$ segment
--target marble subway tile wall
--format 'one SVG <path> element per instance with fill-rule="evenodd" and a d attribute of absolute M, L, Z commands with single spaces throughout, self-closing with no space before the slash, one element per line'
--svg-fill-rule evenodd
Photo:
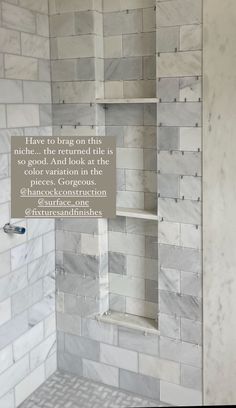
<path fill-rule="evenodd" d="M 121 1 L 114 2 L 104 1 L 104 14 L 103 18 L 104 22 L 103 30 L 104 34 L 104 51 L 105 93 L 105 98 L 127 98 L 156 97 L 156 71 L 155 67 L 156 35 L 155 0 L 146 0 L 148 1 L 120 2 Z"/>
<path fill-rule="evenodd" d="M 24 236 L 9 236 L 3 232 L 2 227 L 11 219 L 10 210 L 10 136 L 36 135 L 52 135 L 51 108 L 50 60 L 49 45 L 48 0 L 17 0 L 15 1 L 0 1 L 0 222 L 0 364 L 0 406 L 15 408 L 55 371 L 57 366 L 56 348 L 55 301 L 55 243 L 54 220 L 12 220 L 28 230 Z"/>
<path fill-rule="evenodd" d="M 180 380 L 178 385 L 171 384 L 171 381 L 162 379 L 160 385 L 160 396 L 163 401 L 172 404 L 191 405 L 201 403 L 202 381 L 202 265 L 201 245 L 202 241 L 201 182 L 201 153 L 202 121 L 201 117 L 202 99 L 202 0 L 168 0 L 157 2 L 157 52 L 158 92 L 159 102 L 157 112 L 158 128 L 158 214 L 160 219 L 158 235 L 159 271 L 159 307 L 160 353 L 161 357 L 180 363 Z"/>

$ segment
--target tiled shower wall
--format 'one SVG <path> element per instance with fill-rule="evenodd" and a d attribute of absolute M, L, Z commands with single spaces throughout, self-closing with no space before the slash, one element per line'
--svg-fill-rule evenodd
<path fill-rule="evenodd" d="M 13 0 L 11 1 L 0 1 L 0 222 L 0 406 L 4 408 L 12 408 L 17 406 L 54 372 L 56 368 L 55 290 L 55 273 L 54 220 L 11 220 L 27 228 L 26 235 L 10 237 L 3 232 L 2 228 L 10 219 L 10 135 L 51 135 L 51 98 L 48 5 L 47 0 Z"/>
<path fill-rule="evenodd" d="M 174 405 L 201 405 L 202 352 L 201 347 L 201 141 L 201 52 L 201 0 L 167 0 L 157 2 L 157 66 L 159 102 L 156 116 L 156 109 L 147 105 L 114 106 L 106 110 L 105 120 L 101 109 L 94 108 L 94 116 L 88 120 L 91 97 L 87 107 L 70 105 L 71 94 L 55 106 L 54 131 L 66 134 L 92 134 L 96 129 L 88 128 L 90 124 L 106 125 L 105 134 L 115 134 L 120 151 L 127 143 L 135 149 L 134 140 L 151 150 L 155 147 L 155 141 L 151 142 L 149 131 L 155 132 L 156 120 L 158 125 L 158 213 L 162 221 L 159 225 L 158 245 L 153 234 L 149 243 L 148 224 L 121 218 L 109 222 L 110 247 L 109 262 L 107 256 L 106 225 L 99 226 L 88 220 L 72 222 L 62 221 L 58 223 L 58 245 L 57 260 L 60 272 L 58 276 L 58 319 L 59 367 L 86 377 L 155 398 Z M 150 285 L 150 297 L 158 302 L 160 336 L 145 336 L 141 333 L 105 323 L 98 323 L 94 317 L 97 311 L 106 310 L 107 303 L 108 265 L 116 273 L 118 263 L 123 271 L 131 258 L 138 254 L 124 253 L 131 251 L 134 238 L 142 248 L 145 235 L 147 247 L 152 249 L 151 257 L 158 270 L 159 297 L 152 290 L 156 285 Z M 87 25 L 82 25 L 84 32 L 73 32 L 73 41 L 61 39 L 60 34 L 54 42 L 61 54 L 55 54 L 62 71 L 55 81 L 81 81 L 78 77 L 78 66 L 83 58 L 93 58 L 96 53 L 88 56 Z M 120 1 L 103 0 L 103 18 L 109 12 L 111 17 L 120 20 L 124 13 L 140 18 L 137 10 L 145 8 L 146 2 L 139 0 Z M 57 0 L 53 2 L 54 14 L 61 13 L 66 21 L 66 13 L 76 16 L 90 8 L 102 10 L 100 2 L 90 2 L 72 1 L 64 2 Z M 122 67 L 124 54 L 114 55 L 107 53 L 118 50 L 123 31 L 104 37 L 106 58 L 121 58 Z M 105 84 L 105 90 L 114 85 L 113 94 L 105 93 L 106 97 L 124 97 L 125 81 L 112 79 L 113 84 Z M 127 191 L 123 177 L 125 165 L 118 169 L 118 186 Z M 81 297 L 82 277 L 88 294 Z M 144 208 L 145 194 L 137 188 L 134 192 L 143 194 L 143 202 L 137 206 Z M 124 23 L 123 27 L 138 27 L 133 19 L 131 24 Z M 76 93 L 82 104 L 88 96 Z M 101 82 L 95 97 L 102 97 Z M 89 301 L 93 300 L 97 306 L 89 310 Z M 105 285 L 96 285 L 96 275 Z M 117 299 L 116 306 L 122 308 L 122 299 Z M 137 275 L 140 270 L 134 266 L 131 271 Z M 149 270 L 145 268 L 146 280 L 150 279 Z M 140 36 L 143 32 L 142 28 L 133 34 Z M 125 237 L 126 248 L 120 246 Z M 121 65 L 115 60 L 115 70 Z M 78 119 L 81 126 L 74 129 Z M 128 96 L 137 97 L 136 91 Z M 145 80 L 143 76 L 133 81 Z M 100 287 L 105 290 L 100 297 Z M 80 49 L 82 39 L 85 48 Z M 117 41 L 117 47 L 113 47 L 113 41 Z M 71 28 L 75 29 L 73 24 L 67 23 Z M 134 89 L 140 89 L 136 82 Z M 118 250 L 111 245 L 112 240 Z M 69 47 L 75 47 L 73 53 Z M 132 291 L 132 279 L 129 286 Z M 81 64 L 79 72 L 83 72 Z M 106 303 L 99 302 L 103 298 Z M 154 209 L 157 205 L 148 207 Z M 92 277 L 89 283 L 88 276 Z"/>

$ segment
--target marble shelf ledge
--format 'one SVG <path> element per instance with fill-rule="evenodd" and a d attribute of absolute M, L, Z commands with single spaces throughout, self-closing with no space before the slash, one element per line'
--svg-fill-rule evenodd
<path fill-rule="evenodd" d="M 141 332 L 145 335 L 150 334 L 159 335 L 159 331 L 157 328 L 157 322 L 153 319 L 143 317 L 124 313 L 121 313 L 113 311 L 110 311 L 102 315 L 97 315 L 96 317 L 97 321 L 99 321 L 112 324 L 130 329 L 136 330 Z"/>
<path fill-rule="evenodd" d="M 119 216 L 131 218 L 135 218 L 149 220 L 158 221 L 158 216 L 155 212 L 151 211 L 143 210 L 139 209 L 127 208 L 117 208 L 116 213 L 117 216 Z"/>
<path fill-rule="evenodd" d="M 99 104 L 147 104 L 154 104 L 158 102 L 158 99 L 156 98 L 136 98 L 122 99 L 114 98 L 112 99 L 96 99 L 96 103 Z"/>

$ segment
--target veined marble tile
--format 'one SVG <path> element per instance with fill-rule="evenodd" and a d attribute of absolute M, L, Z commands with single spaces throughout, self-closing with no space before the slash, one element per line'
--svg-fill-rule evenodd
<path fill-rule="evenodd" d="M 36 25 L 35 16 L 31 11 L 3 2 L 2 7 L 2 21 L 4 26 L 8 28 L 19 30 L 31 33 L 35 33 L 36 29 Z"/>
<path fill-rule="evenodd" d="M 104 13 L 104 37 L 124 34 L 139 33 L 142 31 L 142 14 L 141 10 L 132 10 L 128 13 L 124 11 L 113 13 Z"/>
<path fill-rule="evenodd" d="M 66 103 L 89 103 L 94 101 L 95 97 L 95 81 L 79 81 L 75 82 L 56 82 L 53 86 L 53 96 L 54 102 L 59 103 L 63 101 Z"/>
<path fill-rule="evenodd" d="M 0 326 L 4 324 L 11 319 L 11 299 L 9 298 L 0 303 Z M 0 359 L 1 361 L 1 356 Z"/>
<path fill-rule="evenodd" d="M 197 250 L 193 249 L 173 246 L 159 244 L 159 259 L 160 267 L 178 269 L 183 271 L 190 272 L 200 273 L 201 269 L 201 252 Z"/>
<path fill-rule="evenodd" d="M 127 126 L 125 127 L 124 128 L 124 143 L 125 147 L 142 148 L 148 148 L 152 149 L 156 147 L 156 137 L 157 139 L 156 132 L 156 128 L 151 126 Z"/>
<path fill-rule="evenodd" d="M 202 246 L 202 230 L 200 226 L 197 229 L 195 225 L 181 224 L 180 226 L 181 232 L 181 236 L 180 243 L 181 241 L 181 246 L 198 249 L 200 250 Z"/>
<path fill-rule="evenodd" d="M 93 339 L 94 340 L 105 343 L 113 344 L 117 344 L 118 332 L 117 326 L 100 322 L 96 320 L 90 319 L 82 319 L 82 333 L 84 337 Z"/>
<path fill-rule="evenodd" d="M 172 222 L 164 222 L 164 221 L 159 223 L 158 230 L 158 242 L 161 244 L 176 245 L 180 245 L 180 233 L 181 229 L 180 228 L 180 224 Z"/>
<path fill-rule="evenodd" d="M 194 367 L 201 368 L 202 363 L 201 358 L 201 347 L 198 347 L 198 345 L 180 341 L 180 340 L 169 339 L 165 337 L 160 337 L 160 353 L 161 357 L 170 360 L 193 366 Z"/>
<path fill-rule="evenodd" d="M 157 28 L 157 51 L 160 52 L 174 52 L 176 49 L 179 50 L 179 42 L 180 28 L 178 27 L 164 27 L 160 28 Z"/>
<path fill-rule="evenodd" d="M 38 61 L 34 58 L 24 57 L 15 55 L 7 54 L 4 56 L 5 64 L 5 77 L 8 78 L 14 79 L 31 80 L 37 80 L 38 74 Z"/>
<path fill-rule="evenodd" d="M 171 292 L 180 293 L 180 271 L 179 271 L 175 269 L 171 269 L 163 268 L 161 266 L 160 270 L 159 289 L 161 290 L 165 290 Z"/>
<path fill-rule="evenodd" d="M 104 89 L 105 95 L 104 93 L 105 98 L 120 98 L 122 99 L 124 95 L 123 94 L 123 82 L 121 81 L 108 81 L 104 82 Z"/>
<path fill-rule="evenodd" d="M 17 384 L 28 374 L 30 370 L 29 365 L 29 360 L 28 356 L 25 356 L 25 357 L 9 368 L 0 376 L 0 395 L 1 397 L 14 387 Z"/>
<path fill-rule="evenodd" d="M 43 324 L 41 321 L 41 323 L 35 326 L 30 330 L 17 339 L 13 344 L 13 350 L 14 358 L 16 361 L 20 359 L 24 355 L 32 349 L 37 345 L 43 340 Z"/>
<path fill-rule="evenodd" d="M 154 357 L 143 354 L 139 354 L 139 369 L 140 373 L 171 382 L 172 383 L 179 384 L 180 380 L 180 365 L 177 363 L 159 358 Z"/>
<path fill-rule="evenodd" d="M 160 197 L 171 198 L 178 198 L 179 196 L 179 179 L 178 175 L 172 174 L 158 174 L 157 183 L 158 188 L 158 192 L 160 195 Z"/>
<path fill-rule="evenodd" d="M 157 26 L 181 26 L 185 24 L 200 24 L 202 17 L 201 12 L 202 8 L 202 4 L 201 0 L 173 0 L 171 1 L 157 2 Z"/>
<path fill-rule="evenodd" d="M 201 189 L 201 177 L 197 177 L 185 176 L 184 177 L 180 179 L 180 197 L 185 197 L 185 199 L 194 200 L 202 199 L 201 198 L 202 194 Z"/>
<path fill-rule="evenodd" d="M 11 103 L 23 103 L 22 86 L 21 81 L 15 80 L 0 79 L 1 94 L 0 99 L 0 103 L 10 104 Z"/>
<path fill-rule="evenodd" d="M 133 192 L 123 191 L 119 191 L 117 195 L 117 207 L 135 208 L 139 209 L 143 209 L 144 207 L 144 193 L 142 192 Z"/>
<path fill-rule="evenodd" d="M 13 358 L 12 347 L 11 345 L 5 348 L 0 351 L 0 363 L 1 361 L 0 369 L 0 373 L 4 372 L 7 369 L 11 366 L 13 365 Z M 1 399 L 0 401 L 1 403 Z"/>
<path fill-rule="evenodd" d="M 63 14 L 59 14 L 51 15 L 50 18 L 50 36 L 53 37 L 63 37 L 75 35 L 75 14 L 73 13 L 67 13 Z"/>
<path fill-rule="evenodd" d="M 81 317 L 76 315 L 72 315 L 64 312 L 61 312 L 57 311 L 57 329 L 61 332 L 77 335 L 77 336 L 81 335 Z M 60 348 L 59 342 L 59 338 L 58 341 L 58 348 Z"/>
<path fill-rule="evenodd" d="M 22 127 L 35 126 L 39 126 L 39 106 L 37 105 L 31 105 L 27 104 L 21 105 L 13 104 L 15 105 L 7 105 L 7 123 L 9 128 L 14 127 Z"/>
<path fill-rule="evenodd" d="M 93 57 L 95 52 L 94 47 L 94 36 L 92 35 L 83 35 L 85 36 L 61 37 L 57 39 L 58 51 L 58 55 L 59 59 Z"/>
<path fill-rule="evenodd" d="M 177 127 L 159 127 L 157 133 L 157 146 L 159 150 L 169 150 L 167 151 L 174 150 L 178 150 L 179 148 L 179 128 Z"/>
<path fill-rule="evenodd" d="M 143 32 L 157 31 L 156 30 L 156 15 L 155 11 L 153 7 L 148 7 L 150 8 L 144 8 L 143 11 Z"/>
<path fill-rule="evenodd" d="M 185 151 L 197 151 L 199 148 L 201 151 L 202 145 L 201 139 L 202 133 L 202 129 L 200 128 L 180 128 L 180 150 Z"/>
<path fill-rule="evenodd" d="M 65 351 L 71 354 L 79 357 L 93 360 L 98 361 L 99 359 L 99 343 L 93 340 L 84 338 L 79 336 L 75 336 L 70 334 L 65 334 Z"/>
<path fill-rule="evenodd" d="M 33 261 L 41 256 L 42 256 L 42 238 L 40 237 L 30 241 L 22 245 L 20 245 L 16 247 L 11 250 L 11 260 L 12 270 L 14 270 L 24 265 Z"/>
<path fill-rule="evenodd" d="M 186 126 L 188 127 L 201 126 L 201 103 L 195 102 L 190 102 L 186 103 L 180 102 L 182 103 L 160 103 L 157 110 L 158 112 L 158 121 L 164 126 Z"/>
<path fill-rule="evenodd" d="M 128 255 L 127 258 L 127 274 L 138 278 L 147 279 L 157 280 L 158 272 L 158 264 L 156 259 L 153 259 L 136 256 Z"/>
<path fill-rule="evenodd" d="M 202 404 L 202 394 L 201 392 L 194 389 L 184 387 L 179 385 L 173 384 L 169 382 L 161 381 L 160 386 L 160 398 L 162 401 L 172 405 L 173 404 L 177 404 L 181 406 L 201 406 Z"/>
<path fill-rule="evenodd" d="M 200 275 L 198 274 L 193 274 L 186 272 L 181 272 L 181 293 L 188 295 L 195 296 L 201 298 L 202 296 L 202 279 Z"/>
<path fill-rule="evenodd" d="M 158 96 L 161 100 L 163 102 L 173 102 L 174 100 L 179 101 L 179 93 L 180 95 L 179 86 L 179 78 L 161 78 L 159 82 L 158 83 Z"/>
<path fill-rule="evenodd" d="M 108 345 L 101 343 L 101 362 L 106 363 L 106 364 L 136 372 L 138 371 L 138 355 L 136 352 Z"/>
<path fill-rule="evenodd" d="M 95 381 L 101 382 L 115 387 L 118 387 L 119 379 L 119 372 L 118 368 L 114 367 L 94 361 L 83 359 L 83 376 L 87 378 L 89 378 Z"/>
<path fill-rule="evenodd" d="M 119 252 L 131 255 L 145 256 L 145 237 L 140 235 L 129 234 L 125 234 L 117 232 L 109 232 L 109 250 L 113 252 Z"/>
<path fill-rule="evenodd" d="M 201 100 L 202 94 L 202 83 L 201 79 L 198 78 L 200 77 L 189 77 L 187 78 L 180 78 L 179 82 L 180 84 L 180 101 L 199 101 L 200 98 Z"/>
<path fill-rule="evenodd" d="M 183 175 L 192 176 L 196 174 L 201 175 L 201 153 L 189 152 L 181 153 L 183 152 L 172 152 L 172 155 L 168 152 L 163 151 L 159 153 L 158 160 L 158 168 L 162 174 L 171 174 L 185 176 Z"/>
<path fill-rule="evenodd" d="M 181 367 L 181 384 L 186 387 L 194 389 L 201 391 L 202 387 L 202 371 L 201 369 L 182 364 Z"/>
<path fill-rule="evenodd" d="M 201 203 L 199 202 L 188 200 L 178 200 L 177 202 L 173 199 L 159 198 L 159 216 L 165 220 L 170 222 L 183 223 L 197 225 L 201 225 Z"/>
<path fill-rule="evenodd" d="M 2 349 L 8 345 L 12 343 L 17 339 L 24 333 L 28 330 L 29 326 L 28 325 L 28 321 L 27 314 L 26 312 L 12 319 L 0 327 L 0 349 Z"/>
<path fill-rule="evenodd" d="M 35 303 L 42 299 L 43 295 L 43 281 L 39 280 L 31 286 L 26 287 L 21 291 L 18 290 L 17 293 L 12 296 L 12 309 L 13 315 L 16 315 L 22 312 L 30 307 Z"/>
<path fill-rule="evenodd" d="M 49 37 L 49 18 L 47 15 L 37 14 L 36 17 L 36 24 L 37 34 L 41 35 L 42 36 Z"/>
<path fill-rule="evenodd" d="M 144 57 L 143 58 L 143 75 L 144 79 L 149 80 L 151 79 L 154 80 L 156 79 L 156 56 L 146 56 Z"/>
<path fill-rule="evenodd" d="M 126 189 L 129 191 L 139 191 L 150 192 L 155 193 L 157 189 L 157 177 L 155 172 L 153 171 L 131 170 L 127 170 L 125 171 L 126 179 Z"/>
<path fill-rule="evenodd" d="M 195 321 L 189 319 L 181 318 L 181 337 L 183 341 L 201 345 L 202 343 L 202 323 Z"/>
<path fill-rule="evenodd" d="M 77 62 L 79 62 L 75 59 L 71 59 L 73 60 L 67 59 L 69 60 L 57 60 L 51 61 L 52 79 L 53 82 L 58 81 L 64 81 L 68 80 L 69 81 L 76 80 L 77 78 Z M 89 61 L 92 62 L 89 58 L 87 66 L 88 64 L 89 66 Z"/>
<path fill-rule="evenodd" d="M 143 169 L 143 150 L 134 148 L 133 149 L 123 148 L 117 148 L 116 161 L 117 159 L 117 168 L 134 169 Z"/>
<path fill-rule="evenodd" d="M 123 296 L 134 297 L 145 300 L 145 282 L 143 279 L 127 277 L 128 276 L 110 273 L 109 276 L 110 292 L 116 294 Z"/>
<path fill-rule="evenodd" d="M 192 320 L 196 320 L 201 321 L 202 309 L 201 299 L 194 296 L 186 295 L 182 295 L 177 293 L 173 293 L 165 291 L 160 291 L 159 294 L 160 301 L 159 304 L 160 312 L 163 313 L 175 315 L 182 317 L 188 318 Z"/>
<path fill-rule="evenodd" d="M 120 384 L 121 388 L 128 390 L 128 391 L 141 394 L 149 398 L 153 398 L 154 399 L 159 400 L 159 380 L 157 380 L 157 379 L 139 374 L 128 372 L 130 371 L 120 370 Z"/>
<path fill-rule="evenodd" d="M 180 318 L 177 316 L 172 316 L 167 314 L 159 313 L 158 318 L 159 328 L 161 332 L 162 336 L 163 336 L 175 339 L 179 339 L 180 337 Z"/>
<path fill-rule="evenodd" d="M 7 252 L 0 253 L 0 262 L 1 266 L 0 277 L 2 277 L 10 273 L 10 251 L 5 251 Z"/>
<path fill-rule="evenodd" d="M 104 55 L 105 59 L 110 58 L 121 58 L 122 56 L 122 36 L 120 35 L 116 35 L 118 36 L 114 36 L 104 37 Z"/>
<path fill-rule="evenodd" d="M 3 28 L 0 28 L 0 51 L 3 52 L 18 54 L 20 54 L 20 34 L 19 32 Z"/>
<path fill-rule="evenodd" d="M 106 126 L 117 126 L 117 122 L 118 123 L 122 126 L 138 126 L 143 125 L 143 109 L 142 105 L 139 106 L 130 104 L 130 105 L 125 106 L 121 105 L 114 106 L 110 105 L 106 113 Z"/>
<path fill-rule="evenodd" d="M 202 72 L 201 67 L 201 51 L 189 51 L 187 52 L 163 53 L 161 53 L 158 59 L 158 72 L 160 77 L 177 77 L 196 76 L 200 76 Z"/>
<path fill-rule="evenodd" d="M 202 25 L 198 24 L 200 25 L 188 25 L 180 27 L 180 48 L 182 51 L 189 50 L 198 50 L 202 48 Z"/>
<path fill-rule="evenodd" d="M 46 366 L 42 365 L 32 372 L 19 383 L 16 385 L 15 390 L 15 398 L 17 406 L 18 406 L 41 385 L 42 385 L 45 380 L 45 367 Z"/>
<path fill-rule="evenodd" d="M 123 35 L 123 53 L 124 57 L 137 56 L 145 56 L 154 55 L 156 51 L 156 40 L 155 33 L 142 33 L 140 34 L 135 34 Z"/>
<path fill-rule="evenodd" d="M 95 125 L 95 109 L 93 105 L 92 107 L 88 104 L 55 104 L 53 110 L 53 125 L 62 125 L 60 124 L 69 125 L 75 125 L 79 123 L 83 126 L 91 125 Z"/>
<path fill-rule="evenodd" d="M 22 53 L 23 55 L 33 57 L 45 59 L 49 59 L 50 55 L 49 48 L 49 40 L 48 38 L 30 34 L 22 33 L 21 32 Z"/>
<path fill-rule="evenodd" d="M 62 13 L 74 11 L 80 11 L 93 10 L 93 1 L 91 0 L 87 0 L 85 4 L 84 1 L 85 0 L 67 0 L 65 4 L 64 0 L 56 0 L 55 4 L 57 13 Z"/>
<path fill-rule="evenodd" d="M 126 300 L 125 296 L 118 295 L 110 293 L 109 294 L 109 306 L 111 310 L 117 311 L 123 313 L 125 313 L 125 308 Z"/>
<path fill-rule="evenodd" d="M 44 13 L 47 14 L 48 12 L 48 4 L 47 0 L 41 0 L 39 3 L 38 0 L 19 0 L 19 2 L 20 6 L 31 9 L 31 10 L 36 11 L 40 13 Z"/>
<path fill-rule="evenodd" d="M 130 329 L 125 329 L 120 327 L 119 330 L 119 346 L 125 348 L 133 350 L 139 352 L 154 355 L 158 355 L 159 351 L 159 339 L 157 336 L 153 335 L 149 335 L 144 337 L 143 334 L 136 331 L 128 330 Z"/>
<path fill-rule="evenodd" d="M 132 80 L 130 81 L 125 81 L 123 82 L 124 94 L 124 98 L 155 98 L 156 96 L 156 81 L 152 80 Z"/>
<path fill-rule="evenodd" d="M 150 302 L 145 300 L 132 297 L 126 297 L 126 306 L 125 311 L 126 313 L 141 316 L 152 319 L 156 319 L 158 311 L 158 307 L 156 303 Z"/>
<path fill-rule="evenodd" d="M 35 104 L 42 103 L 51 103 L 51 87 L 50 83 L 46 82 L 23 81 L 23 86 L 24 102 L 27 103 L 33 103 L 31 104 L 37 103 Z"/>
<path fill-rule="evenodd" d="M 105 81 L 114 81 L 121 80 L 119 81 L 129 80 L 142 79 L 142 57 L 131 57 L 133 56 L 125 58 L 111 58 L 105 59 Z"/>
<path fill-rule="evenodd" d="M 56 343 L 56 334 L 54 333 L 41 343 L 33 349 L 30 353 L 30 366 L 33 370 L 37 367 L 44 363 L 52 353 L 55 345 Z"/>

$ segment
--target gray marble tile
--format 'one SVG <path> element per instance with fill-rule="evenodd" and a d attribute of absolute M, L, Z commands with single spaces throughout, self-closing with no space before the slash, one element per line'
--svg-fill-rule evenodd
<path fill-rule="evenodd" d="M 25 312 L 18 316 L 17 316 L 2 326 L 0 328 L 0 350 L 9 344 L 10 344 L 28 330 L 29 327 L 28 324 L 27 312 Z"/>
<path fill-rule="evenodd" d="M 35 16 L 32 12 L 26 9 L 21 8 L 14 5 L 8 4 L 4 2 L 2 5 L 2 20 L 3 24 L 5 27 L 17 30 L 22 31 L 33 33 L 35 32 L 36 28 Z"/>
<path fill-rule="evenodd" d="M 161 78 L 159 82 L 158 83 L 158 98 L 160 98 L 162 102 L 173 102 L 174 100 L 178 101 L 180 92 L 179 89 L 179 78 Z"/>
<path fill-rule="evenodd" d="M 104 257 L 100 258 L 95 256 L 75 254 L 66 252 L 64 252 L 64 268 L 67 273 L 76 274 L 83 276 L 84 275 L 94 277 L 105 274 L 107 266 L 107 259 Z"/>
<path fill-rule="evenodd" d="M 159 150 L 177 150 L 179 147 L 179 129 L 176 127 L 163 127 L 158 128 L 158 135 L 157 139 L 158 143 L 158 146 L 157 146 Z"/>
<path fill-rule="evenodd" d="M 11 79 L 33 80 L 37 80 L 38 78 L 38 62 L 35 58 L 31 58 L 27 57 L 14 55 L 10 54 L 6 54 L 5 57 L 5 77 Z"/>
<path fill-rule="evenodd" d="M 155 55 L 156 49 L 156 38 L 155 33 L 143 33 L 139 34 L 123 35 L 123 54 L 125 57 L 136 56 L 146 56 Z"/>
<path fill-rule="evenodd" d="M 149 80 L 156 79 L 156 58 L 152 56 L 146 56 L 148 57 L 143 57 L 143 78 Z"/>
<path fill-rule="evenodd" d="M 80 316 L 72 315 L 66 313 L 62 313 L 58 312 L 57 315 L 57 328 L 59 332 L 63 332 L 74 335 L 79 336 L 81 335 L 81 318 Z"/>
<path fill-rule="evenodd" d="M 156 281 L 154 281 L 146 279 L 145 282 L 145 300 L 149 302 L 156 303 L 158 303 L 158 286 Z"/>
<path fill-rule="evenodd" d="M 51 126 L 52 124 L 52 105 L 50 104 L 43 104 L 39 106 L 39 110 L 40 124 L 42 126 Z"/>
<path fill-rule="evenodd" d="M 22 33 L 21 35 L 22 51 L 23 55 L 33 57 L 45 59 L 49 59 L 50 55 L 49 39 L 48 38 L 30 34 Z"/>
<path fill-rule="evenodd" d="M 77 79 L 80 80 L 91 80 L 89 81 L 95 80 L 95 62 L 94 58 L 81 58 L 77 59 L 77 71 L 76 69 L 77 75 Z"/>
<path fill-rule="evenodd" d="M 193 176 L 196 174 L 201 175 L 201 153 L 193 152 L 186 152 L 184 153 L 175 151 L 170 154 L 169 152 L 160 152 L 158 158 L 158 168 L 162 174 L 174 174 L 184 176 Z"/>
<path fill-rule="evenodd" d="M 0 103 L 4 103 L 8 104 L 13 103 L 22 103 L 23 101 L 22 85 L 21 81 L 17 80 L 14 80 L 0 79 L 1 94 L 0 97 Z"/>
<path fill-rule="evenodd" d="M 182 364 L 181 367 L 181 384 L 186 387 L 193 389 L 200 390 L 202 389 L 202 370 L 199 368 L 193 367 L 186 365 Z"/>
<path fill-rule="evenodd" d="M 165 291 L 160 291 L 160 302 L 159 306 L 160 308 L 160 312 L 187 318 L 200 321 L 202 312 L 201 307 L 201 300 L 195 297 L 186 295 L 181 295 Z"/>
<path fill-rule="evenodd" d="M 202 325 L 200 322 L 191 320 L 189 319 L 181 318 L 181 337 L 183 341 L 201 345 L 202 343 Z"/>
<path fill-rule="evenodd" d="M 157 399 L 161 398 L 160 397 L 160 389 L 159 380 L 156 379 L 151 377 L 145 376 L 141 374 L 137 374 L 124 370 L 120 369 L 120 387 L 127 390 L 135 393 L 139 393 L 150 398 Z"/>
<path fill-rule="evenodd" d="M 63 81 L 67 80 L 69 81 L 76 80 L 77 78 L 77 65 L 79 60 L 73 59 L 71 59 L 66 60 L 57 60 L 51 61 L 52 81 Z"/>
<path fill-rule="evenodd" d="M 74 35 L 75 33 L 75 17 L 74 13 L 64 13 L 66 14 L 61 14 L 51 15 L 50 18 L 50 36 L 52 37 L 67 36 Z"/>
<path fill-rule="evenodd" d="M 165 220 L 171 222 L 183 223 L 197 225 L 201 225 L 201 203 L 197 201 L 183 200 L 177 200 L 177 203 L 174 199 L 164 198 L 160 198 L 159 203 L 159 216 Z"/>
<path fill-rule="evenodd" d="M 201 368 L 202 364 L 201 357 L 201 348 L 193 344 L 188 343 L 177 340 L 160 337 L 160 354 L 163 358 L 168 359 L 185 364 L 190 365 L 194 367 Z"/>
<path fill-rule="evenodd" d="M 99 353 L 100 349 L 99 342 L 86 338 L 74 336 L 75 335 L 65 334 L 65 352 L 69 353 L 78 357 L 90 359 L 96 361 L 100 360 L 99 359 Z"/>
<path fill-rule="evenodd" d="M 200 275 L 196 274 L 192 274 L 185 272 L 181 272 L 181 293 L 194 296 L 201 297 L 202 295 L 202 279 Z"/>
<path fill-rule="evenodd" d="M 1 27 L 0 30 L 0 51 L 9 53 L 20 54 L 20 34 L 19 32 L 7 29 Z"/>
<path fill-rule="evenodd" d="M 125 255 L 113 252 L 109 252 L 109 255 L 108 260 L 109 258 L 108 269 L 109 273 L 113 273 L 122 275 L 126 275 L 127 273 L 126 257 Z"/>
<path fill-rule="evenodd" d="M 90 319 L 82 319 L 82 333 L 84 337 L 100 342 L 112 344 L 116 345 L 118 340 L 118 330 L 117 326 L 100 322 L 96 320 Z"/>
<path fill-rule="evenodd" d="M 144 170 L 155 171 L 157 171 L 157 153 L 155 150 L 151 149 L 144 149 Z"/>
<path fill-rule="evenodd" d="M 162 103 L 158 105 L 158 121 L 164 126 L 188 126 L 193 127 L 197 124 L 201 127 L 201 104 L 196 102 L 197 103 L 193 103 Z"/>
<path fill-rule="evenodd" d="M 138 57 L 134 58 L 130 57 L 129 58 L 109 59 L 105 59 L 105 79 L 106 81 L 127 80 L 134 80 L 141 79 L 142 77 L 142 57 Z"/>
<path fill-rule="evenodd" d="M 142 10 L 129 10 L 129 14 L 125 11 L 113 13 L 104 13 L 104 36 L 110 36 L 124 34 L 134 33 L 138 33 L 142 31 Z"/>
<path fill-rule="evenodd" d="M 160 52 L 174 52 L 176 49 L 179 50 L 179 42 L 180 28 L 178 27 L 164 27 L 162 28 L 158 28 L 157 31 L 157 51 Z"/>
<path fill-rule="evenodd" d="M 159 253 L 159 258 L 160 266 L 163 266 L 165 268 L 172 268 L 187 271 L 199 273 L 201 270 L 201 252 L 197 250 L 186 248 L 176 247 L 168 245 L 159 245 L 158 251 Z"/>
<path fill-rule="evenodd" d="M 159 193 L 161 197 L 170 198 L 179 198 L 179 178 L 177 175 L 167 174 L 159 174 L 158 177 L 158 193 Z"/>
<path fill-rule="evenodd" d="M 72 104 L 58 104 L 60 105 L 55 104 L 53 111 L 53 125 L 75 125 L 79 123 L 83 126 L 90 125 L 95 125 L 95 108 L 90 106 L 89 104 L 78 104 L 80 105 Z"/>
<path fill-rule="evenodd" d="M 83 376 L 90 379 L 110 385 L 114 387 L 118 387 L 119 381 L 119 372 L 118 368 L 117 368 L 103 364 L 98 362 L 92 361 L 85 359 L 83 359 Z"/>
<path fill-rule="evenodd" d="M 157 25 L 161 27 L 162 26 L 166 27 L 167 26 L 180 26 L 186 24 L 197 24 L 201 22 L 202 16 L 201 12 L 202 8 L 201 0 L 175 0 L 171 1 L 157 2 Z"/>
<path fill-rule="evenodd" d="M 81 12 L 75 13 L 75 34 L 78 35 L 91 34 L 95 32 L 94 12 L 92 11 L 85 11 Z"/>
<path fill-rule="evenodd" d="M 120 312 L 125 312 L 125 297 L 120 295 L 110 293 L 109 298 L 110 309 L 113 310 Z"/>
<path fill-rule="evenodd" d="M 130 104 L 132 105 L 125 106 L 121 105 L 122 106 L 109 106 L 109 108 L 106 113 L 106 126 L 110 126 L 117 125 L 118 122 L 121 126 L 143 125 L 143 109 L 142 105 L 139 106 Z"/>
<path fill-rule="evenodd" d="M 63 222 L 63 230 L 76 232 L 81 233 L 94 234 L 98 234 L 99 232 L 99 225 L 98 220 L 94 219 L 72 219 L 68 218 L 70 219 L 64 219 Z"/>
<path fill-rule="evenodd" d="M 41 300 L 43 296 L 43 284 L 42 280 L 39 280 L 39 281 L 32 285 L 27 287 L 21 291 L 12 296 L 12 311 L 13 315 L 16 315 L 23 312 L 23 311 L 27 309 L 35 303 Z"/>
<path fill-rule="evenodd" d="M 158 320 L 159 326 L 162 336 L 167 337 L 174 339 L 180 339 L 180 321 L 181 319 L 177 316 L 172 316 L 167 314 L 159 313 Z"/>
<path fill-rule="evenodd" d="M 61 370 L 66 371 L 79 376 L 82 376 L 83 371 L 82 368 L 82 360 L 80 357 L 66 353 L 59 353 L 58 358 L 58 368 Z"/>

